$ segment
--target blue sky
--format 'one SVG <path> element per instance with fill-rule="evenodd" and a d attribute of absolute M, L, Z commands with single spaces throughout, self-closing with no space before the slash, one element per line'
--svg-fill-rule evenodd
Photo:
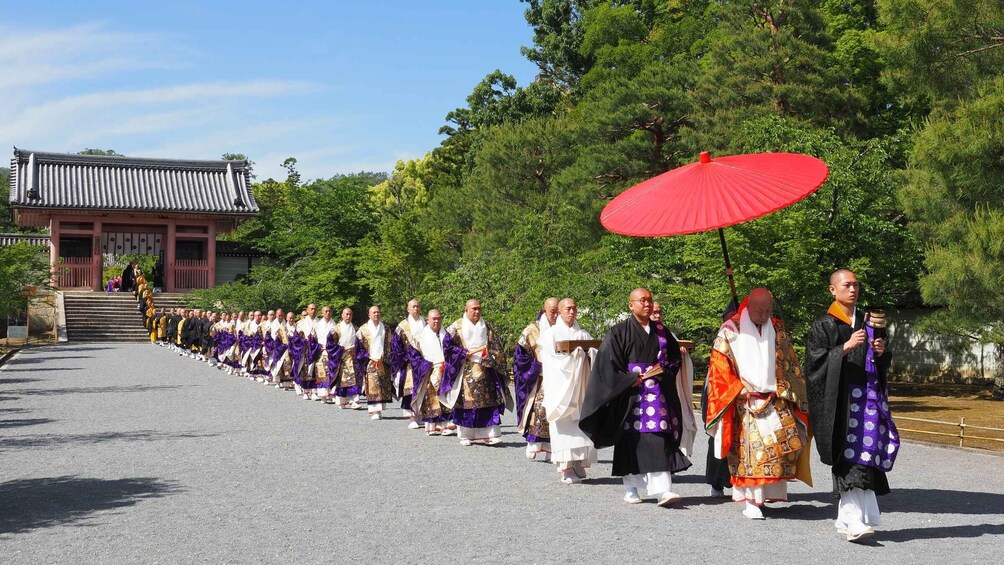
<path fill-rule="evenodd" d="M 215 159 L 225 152 L 242 152 L 255 161 L 259 179 L 285 176 L 279 164 L 288 156 L 297 157 L 303 178 L 318 178 L 363 170 L 390 170 L 396 160 L 419 157 L 442 141 L 437 132 L 447 112 L 463 104 L 474 85 L 495 68 L 514 75 L 523 86 L 533 78 L 537 69 L 520 55 L 520 46 L 531 44 L 532 33 L 522 16 L 526 6 L 516 0 L 332 0 L 323 2 L 0 2 L 0 147 L 75 152 L 87 147 L 110 149 L 132 156 Z"/>

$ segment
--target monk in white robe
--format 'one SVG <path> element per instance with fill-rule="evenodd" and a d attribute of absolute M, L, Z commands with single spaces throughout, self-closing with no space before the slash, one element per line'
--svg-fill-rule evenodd
<path fill-rule="evenodd" d="M 555 348 L 556 341 L 591 340 L 591 335 L 580 328 L 577 322 L 577 306 L 574 300 L 566 298 L 558 303 L 559 317 L 551 327 L 542 334 L 538 345 L 542 367 L 544 395 L 543 401 L 549 428 L 552 460 L 558 467 L 561 481 L 569 484 L 581 482 L 586 476 L 586 469 L 596 462 L 597 454 L 592 442 L 579 427 L 582 405 L 588 381 L 590 368 L 590 354 L 578 347 L 573 353 L 556 353 Z"/>

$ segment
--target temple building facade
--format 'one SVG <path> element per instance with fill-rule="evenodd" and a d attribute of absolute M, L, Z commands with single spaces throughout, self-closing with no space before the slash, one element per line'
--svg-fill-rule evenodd
<path fill-rule="evenodd" d="M 252 193 L 247 161 L 157 159 L 44 152 L 15 149 L 11 164 L 10 208 L 18 226 L 48 228 L 52 283 L 58 289 L 101 290 L 103 266 L 109 258 L 125 255 L 151 255 L 157 257 L 165 292 L 182 292 L 232 280 L 233 274 L 218 273 L 218 257 L 228 257 L 229 262 L 241 261 L 217 250 L 217 235 L 233 230 L 240 221 L 254 217 L 259 210 Z"/>

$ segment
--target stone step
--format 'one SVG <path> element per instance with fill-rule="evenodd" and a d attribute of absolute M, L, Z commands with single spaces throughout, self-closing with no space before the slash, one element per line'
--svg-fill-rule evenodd
<path fill-rule="evenodd" d="M 149 334 L 142 332 L 137 333 L 133 332 L 69 332 L 68 335 L 71 339 L 81 339 L 108 338 L 149 339 Z"/>
<path fill-rule="evenodd" d="M 150 335 L 144 331 L 126 331 L 122 330 L 114 331 L 105 331 L 94 329 L 88 330 L 80 330 L 72 332 L 68 332 L 68 336 L 82 337 L 105 336 L 141 337 L 148 336 Z"/>
<path fill-rule="evenodd" d="M 144 326 L 138 321 L 127 321 L 124 323 L 120 320 L 112 320 L 110 321 L 68 322 L 68 331 L 87 330 L 85 331 L 97 330 L 106 331 L 127 330 L 131 328 L 145 330 Z"/>
<path fill-rule="evenodd" d="M 148 333 L 143 327 L 124 327 L 120 328 L 104 327 L 89 327 L 85 328 L 77 328 L 73 330 L 68 330 L 68 335 L 95 335 L 99 334 L 130 335 L 148 335 Z"/>
<path fill-rule="evenodd" d="M 64 297 L 64 312 L 67 329 L 67 339 L 72 342 L 119 342 L 138 343 L 149 342 L 149 332 L 143 327 L 143 319 L 134 296 L 128 293 L 72 292 L 65 292 Z M 184 307 L 184 294 L 156 294 L 154 299 L 158 309 Z"/>

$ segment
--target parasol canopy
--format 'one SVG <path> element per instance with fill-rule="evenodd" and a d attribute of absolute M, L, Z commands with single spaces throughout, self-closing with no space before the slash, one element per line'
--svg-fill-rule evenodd
<path fill-rule="evenodd" d="M 768 153 L 735 155 L 712 159 L 707 152 L 701 152 L 698 162 L 682 166 L 647 180 L 625 191 L 611 201 L 603 210 L 600 217 L 601 224 L 608 230 L 619 234 L 640 237 L 653 237 L 692 234 L 718 229 L 734 303 L 738 306 L 731 265 L 722 228 L 764 216 L 795 203 L 817 190 L 828 177 L 828 167 L 822 160 L 810 156 L 790 153 Z"/>

